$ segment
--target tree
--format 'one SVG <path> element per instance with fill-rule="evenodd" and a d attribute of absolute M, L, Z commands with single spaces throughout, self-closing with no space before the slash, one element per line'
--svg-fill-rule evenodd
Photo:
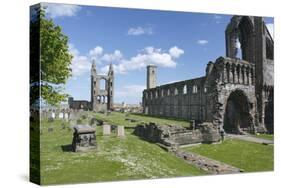
<path fill-rule="evenodd" d="M 72 58 L 73 58 L 68 49 L 68 37 L 62 33 L 62 30 L 60 26 L 55 25 L 52 19 L 48 19 L 46 18 L 44 10 L 38 7 L 36 18 L 31 19 L 30 28 L 30 35 L 31 33 L 30 42 L 30 57 L 31 65 L 30 69 L 31 93 L 31 105 L 39 98 L 35 99 L 40 89 L 40 98 L 46 102 L 51 105 L 57 105 L 66 99 L 68 95 L 63 92 L 63 86 L 71 75 L 71 69 L 70 67 Z"/>

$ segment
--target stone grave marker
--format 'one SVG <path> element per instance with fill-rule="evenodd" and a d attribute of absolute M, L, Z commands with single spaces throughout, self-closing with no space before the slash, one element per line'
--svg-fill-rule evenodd
<path fill-rule="evenodd" d="M 117 126 L 117 136 L 120 137 L 125 137 L 125 131 L 124 126 Z"/>
<path fill-rule="evenodd" d="M 107 124 L 104 124 L 103 127 L 103 135 L 110 135 L 111 133 L 111 126 Z"/>
<path fill-rule="evenodd" d="M 74 131 L 73 136 L 72 147 L 74 152 L 85 151 L 87 151 L 95 149 L 97 147 L 96 136 L 95 132 L 96 133 L 95 129 L 88 125 L 78 125 L 74 126 Z"/>

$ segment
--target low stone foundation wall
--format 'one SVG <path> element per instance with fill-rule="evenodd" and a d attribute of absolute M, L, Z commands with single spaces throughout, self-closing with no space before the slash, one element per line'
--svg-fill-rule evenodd
<path fill-rule="evenodd" d="M 134 134 L 142 138 L 151 142 L 158 143 L 160 143 L 166 146 L 171 147 L 177 147 L 183 145 L 193 144 L 200 143 L 211 143 L 220 141 L 220 136 L 217 129 L 209 123 L 204 123 L 199 125 L 197 129 L 191 130 L 187 128 L 176 125 L 157 125 L 154 123 L 150 123 L 146 124 L 141 124 L 136 126 L 134 132 Z"/>

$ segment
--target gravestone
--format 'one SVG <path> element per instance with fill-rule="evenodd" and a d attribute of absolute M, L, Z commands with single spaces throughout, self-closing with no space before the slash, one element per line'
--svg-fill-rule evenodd
<path fill-rule="evenodd" d="M 104 124 L 103 127 L 103 135 L 110 135 L 111 133 L 111 126 L 107 124 Z"/>
<path fill-rule="evenodd" d="M 117 136 L 120 137 L 125 137 L 125 133 L 124 126 L 117 126 Z"/>
<path fill-rule="evenodd" d="M 96 136 L 95 132 L 96 133 L 95 129 L 88 125 L 78 125 L 74 126 L 74 131 L 73 136 L 72 147 L 74 152 L 85 151 L 87 151 L 95 149 L 97 147 Z"/>
<path fill-rule="evenodd" d="M 64 119 L 67 120 L 68 120 L 68 113 L 64 113 Z"/>
<path fill-rule="evenodd" d="M 56 117 L 55 112 L 52 112 L 51 115 L 52 119 L 55 119 Z"/>

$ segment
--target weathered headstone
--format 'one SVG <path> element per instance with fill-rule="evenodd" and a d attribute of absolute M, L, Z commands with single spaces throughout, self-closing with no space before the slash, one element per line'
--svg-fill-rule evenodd
<path fill-rule="evenodd" d="M 103 127 L 103 135 L 110 135 L 111 133 L 111 126 L 107 124 L 104 124 Z"/>
<path fill-rule="evenodd" d="M 55 119 L 56 117 L 55 112 L 52 112 L 51 115 L 52 119 Z"/>
<path fill-rule="evenodd" d="M 68 120 L 68 113 L 64 113 L 64 119 L 67 120 Z"/>
<path fill-rule="evenodd" d="M 125 137 L 125 133 L 124 126 L 117 126 L 117 136 L 120 137 Z"/>
<path fill-rule="evenodd" d="M 91 150 L 96 148 L 97 145 L 96 140 L 95 129 L 88 125 L 77 125 L 75 126 L 74 127 L 74 131 L 73 136 L 72 147 L 74 152 L 85 151 Z"/>

